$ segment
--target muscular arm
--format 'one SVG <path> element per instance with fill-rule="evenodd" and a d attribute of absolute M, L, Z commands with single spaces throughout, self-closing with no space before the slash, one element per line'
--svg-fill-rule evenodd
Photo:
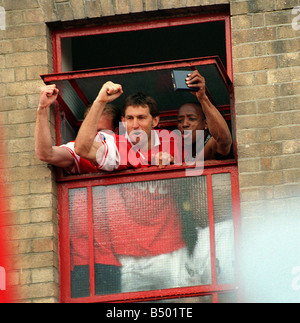
<path fill-rule="evenodd" d="M 75 151 L 79 156 L 95 163 L 97 162 L 96 157 L 98 151 L 98 158 L 100 157 L 99 154 L 101 154 L 101 150 L 98 149 L 104 145 L 100 142 L 94 141 L 97 131 L 97 127 L 103 111 L 107 103 L 114 101 L 116 99 L 123 93 L 121 85 L 112 83 L 113 82 L 108 82 L 103 85 L 88 114 L 84 120 L 79 130 L 75 143 Z"/>
<path fill-rule="evenodd" d="M 48 118 L 48 111 L 50 106 L 54 103 L 56 99 L 58 94 L 58 90 L 54 85 L 49 86 L 45 86 L 41 88 L 40 100 L 39 105 L 37 110 L 37 114 L 35 130 L 35 149 L 37 157 L 42 161 L 46 162 L 59 167 L 69 167 L 73 165 L 74 161 L 72 154 L 67 150 L 61 147 L 52 146 L 52 141 L 49 123 Z"/>
<path fill-rule="evenodd" d="M 186 81 L 187 84 L 192 87 L 198 87 L 199 89 L 195 94 L 202 107 L 203 112 L 205 115 L 208 128 L 210 133 L 212 137 L 207 144 L 205 148 L 205 159 L 215 158 L 215 154 L 218 153 L 226 157 L 230 152 L 231 147 L 232 143 L 232 137 L 230 131 L 226 122 L 218 110 L 210 101 L 206 94 L 205 80 L 200 74 L 197 70 L 191 73 L 188 77 Z"/>

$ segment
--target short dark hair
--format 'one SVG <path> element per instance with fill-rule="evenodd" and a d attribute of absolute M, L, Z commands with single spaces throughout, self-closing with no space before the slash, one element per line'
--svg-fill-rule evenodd
<path fill-rule="evenodd" d="M 127 107 L 129 106 L 133 106 L 137 107 L 138 106 L 149 107 L 150 113 L 151 114 L 153 118 L 159 115 L 159 112 L 156 101 L 151 97 L 142 92 L 138 92 L 136 93 L 131 95 L 126 98 L 124 105 L 123 111 L 122 113 L 123 117 L 125 116 L 125 112 Z"/>

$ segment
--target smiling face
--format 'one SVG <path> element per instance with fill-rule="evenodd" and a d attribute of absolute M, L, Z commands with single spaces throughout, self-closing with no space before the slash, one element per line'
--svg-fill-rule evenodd
<path fill-rule="evenodd" d="M 151 148 L 151 130 L 155 128 L 159 121 L 159 117 L 154 117 L 150 114 L 150 110 L 148 106 L 131 106 L 131 105 L 126 108 L 124 117 L 122 117 L 122 121 L 127 130 L 127 132 L 131 141 L 134 145 L 138 145 L 140 149 L 147 150 Z"/>
<path fill-rule="evenodd" d="M 196 143 L 196 130 L 203 130 L 208 128 L 206 122 L 205 117 L 201 109 L 201 107 L 196 104 L 189 103 L 182 106 L 179 110 L 177 118 L 177 126 L 180 131 L 181 132 L 186 144 L 190 145 Z M 189 131 L 185 133 L 188 129 Z"/>

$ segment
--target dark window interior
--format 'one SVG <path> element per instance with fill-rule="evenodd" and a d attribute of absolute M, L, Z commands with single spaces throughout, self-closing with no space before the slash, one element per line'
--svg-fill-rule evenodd
<path fill-rule="evenodd" d="M 198 57 L 219 56 L 226 69 L 226 56 L 225 25 L 224 21 L 215 21 L 217 22 L 201 23 L 171 27 L 124 32 L 113 33 L 97 35 L 76 37 L 72 38 L 71 46 L 73 70 L 80 70 L 138 64 Z M 67 39 L 62 41 L 68 42 L 70 40 Z"/>

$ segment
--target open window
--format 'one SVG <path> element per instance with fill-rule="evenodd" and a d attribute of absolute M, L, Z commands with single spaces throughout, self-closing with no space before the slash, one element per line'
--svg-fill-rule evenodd
<path fill-rule="evenodd" d="M 61 171 L 58 172 L 59 194 L 61 298 L 62 302 L 131 301 L 189 298 L 200 302 L 233 300 L 236 296 L 235 244 L 239 219 L 239 199 L 236 152 L 234 148 L 232 154 L 227 160 L 205 162 L 204 173 L 187 175 L 185 165 L 171 165 L 163 170 L 153 167 L 109 173 L 96 173 L 68 176 Z M 56 84 L 60 91 L 56 113 L 56 132 L 58 145 L 74 140 L 82 122 L 85 109 L 96 97 L 102 85 L 109 80 L 123 85 L 124 94 L 113 103 L 121 109 L 126 96 L 139 91 L 147 93 L 157 101 L 160 112 L 159 128 L 174 130 L 177 125 L 177 110 L 183 103 L 197 101 L 190 93 L 174 91 L 170 72 L 175 69 L 197 69 L 206 79 L 207 95 L 224 117 L 235 140 L 234 109 L 234 97 L 232 79 L 229 15 L 216 15 L 212 16 L 195 16 L 102 26 L 84 29 L 57 31 L 53 33 L 54 63 L 55 73 L 41 76 L 46 84 Z M 133 271 L 128 270 L 131 266 L 131 251 L 136 249 L 143 258 Z M 165 217 L 165 229 L 159 228 L 156 220 L 160 217 Z M 160 230 L 164 231 L 163 241 L 152 239 Z M 157 267 L 149 265 L 152 257 L 161 257 L 156 263 Z M 143 225 L 146 220 L 148 228 Z M 171 253 L 177 254 L 169 258 Z"/>

